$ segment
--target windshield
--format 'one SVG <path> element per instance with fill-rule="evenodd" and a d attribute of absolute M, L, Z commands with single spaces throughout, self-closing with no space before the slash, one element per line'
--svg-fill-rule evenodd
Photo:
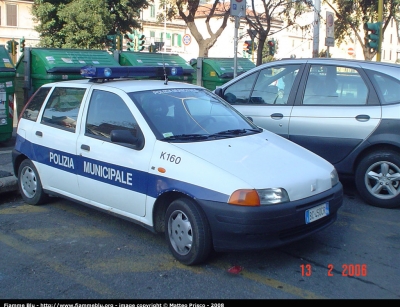
<path fill-rule="evenodd" d="M 182 89 L 156 90 L 130 93 L 129 95 L 141 111 L 156 135 L 159 139 L 170 140 L 198 141 L 208 139 L 214 137 L 234 137 L 250 133 L 255 133 L 261 130 L 223 100 L 214 94 L 208 91 L 200 89 Z"/>

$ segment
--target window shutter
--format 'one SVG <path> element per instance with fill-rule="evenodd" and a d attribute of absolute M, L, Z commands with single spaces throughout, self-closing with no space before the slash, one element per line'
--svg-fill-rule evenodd
<path fill-rule="evenodd" d="M 182 35 L 180 34 L 178 34 L 178 46 L 181 47 L 182 47 Z"/>
<path fill-rule="evenodd" d="M 17 5 L 11 4 L 6 4 L 6 10 L 7 26 L 17 26 Z"/>

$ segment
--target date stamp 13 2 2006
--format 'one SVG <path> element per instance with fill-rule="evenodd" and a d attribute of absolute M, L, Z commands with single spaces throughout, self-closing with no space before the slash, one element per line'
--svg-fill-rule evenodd
<path fill-rule="evenodd" d="M 342 264 L 341 269 L 342 270 L 339 270 L 335 269 L 333 264 L 328 264 L 327 267 L 327 276 L 331 277 L 338 273 L 342 276 L 349 277 L 363 277 L 367 276 L 367 265 L 365 264 Z M 310 277 L 312 274 L 312 265 L 310 264 L 301 264 L 300 267 L 302 276 Z"/>

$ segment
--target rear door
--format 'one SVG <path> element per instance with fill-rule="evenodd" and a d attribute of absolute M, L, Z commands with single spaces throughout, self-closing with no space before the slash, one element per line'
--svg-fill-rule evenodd
<path fill-rule="evenodd" d="M 334 164 L 339 162 L 345 158 L 376 129 L 381 119 L 381 107 L 375 92 L 363 71 L 358 67 L 354 66 L 309 64 L 306 69 L 296 97 L 296 101 L 291 114 L 289 130 L 289 139 L 321 156 Z"/>
<path fill-rule="evenodd" d="M 32 143 L 34 154 L 32 158 L 37 164 L 43 186 L 46 189 L 72 197 L 79 194 L 79 190 L 76 175 L 77 175 L 76 142 L 79 128 L 77 125 L 79 122 L 81 114 L 80 109 L 86 90 L 85 85 L 64 85 L 60 84 L 55 86 L 50 93 L 43 109 L 31 130 L 29 139 Z"/>

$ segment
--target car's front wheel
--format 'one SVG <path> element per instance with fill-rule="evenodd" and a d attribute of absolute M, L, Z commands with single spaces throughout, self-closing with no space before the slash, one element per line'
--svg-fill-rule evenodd
<path fill-rule="evenodd" d="M 29 204 L 33 205 L 37 205 L 41 204 L 47 200 L 48 196 L 43 190 L 40 178 L 37 170 L 33 163 L 27 159 L 20 164 L 18 171 L 18 185 L 20 193 L 24 201 Z"/>
<path fill-rule="evenodd" d="M 380 151 L 378 152 L 373 152 L 362 159 L 357 168 L 355 175 L 355 181 L 357 189 L 364 200 L 374 206 L 384 208 L 394 208 L 400 206 L 400 157 L 396 152 L 390 151 Z"/>
<path fill-rule="evenodd" d="M 206 260 L 209 256 L 212 249 L 212 245 L 210 229 L 208 222 L 204 214 L 191 199 L 182 198 L 174 201 L 170 204 L 166 212 L 166 229 L 165 233 L 167 242 L 172 253 L 177 260 L 186 265 L 192 265 L 200 263 Z"/>

